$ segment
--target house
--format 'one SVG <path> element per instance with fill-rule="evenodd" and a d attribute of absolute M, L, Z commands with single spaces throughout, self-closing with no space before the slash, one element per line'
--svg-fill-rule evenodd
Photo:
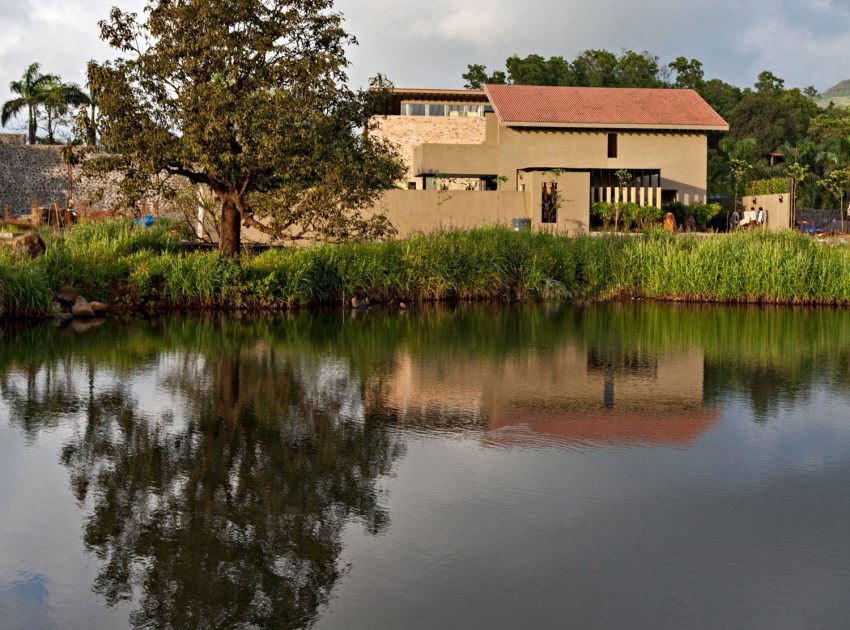
<path fill-rule="evenodd" d="M 551 228 L 571 234 L 588 231 L 591 203 L 622 201 L 658 206 L 675 200 L 687 204 L 707 201 L 707 133 L 727 131 L 729 126 L 694 90 L 487 85 L 483 90 L 394 89 L 382 110 L 373 117 L 374 132 L 396 145 L 409 171 L 399 190 L 388 191 L 378 205 L 402 235 L 444 227 L 468 228 L 483 225 L 511 225 L 515 219 L 525 219 L 534 229 Z M 622 193 L 615 173 L 627 169 L 633 178 Z"/>

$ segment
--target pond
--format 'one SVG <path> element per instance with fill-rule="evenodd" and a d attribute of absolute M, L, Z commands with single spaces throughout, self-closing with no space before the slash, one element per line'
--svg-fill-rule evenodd
<path fill-rule="evenodd" d="M 206 315 L 5 328 L 0 345 L 0 628 L 407 628 L 764 628 L 843 627 L 850 613 L 850 311 L 629 304 L 598 305 L 486 305 L 394 311 L 299 313 L 283 316 Z"/>

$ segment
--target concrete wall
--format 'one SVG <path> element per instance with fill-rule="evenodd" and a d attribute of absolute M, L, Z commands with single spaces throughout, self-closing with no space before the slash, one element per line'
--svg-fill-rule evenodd
<path fill-rule="evenodd" d="M 422 144 L 434 143 L 457 144 L 483 144 L 485 136 L 485 122 L 483 118 L 468 117 L 380 116 L 372 119 L 376 136 L 390 141 L 398 149 L 401 158 L 408 170 L 404 187 L 409 182 L 415 183 L 418 189 L 422 187 L 421 179 L 416 178 L 413 167 L 414 162 L 413 153 L 415 147 Z M 440 173 L 451 173 L 443 169 Z"/>
<path fill-rule="evenodd" d="M 791 195 L 787 193 L 780 195 L 745 196 L 742 200 L 742 208 L 745 212 L 750 211 L 757 212 L 760 207 L 764 209 L 766 214 L 766 226 L 769 231 L 780 231 L 791 227 Z"/>

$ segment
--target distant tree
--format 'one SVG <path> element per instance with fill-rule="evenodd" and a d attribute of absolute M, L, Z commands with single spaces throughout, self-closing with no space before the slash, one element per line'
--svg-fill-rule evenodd
<path fill-rule="evenodd" d="M 40 74 L 40 63 L 32 63 L 26 69 L 21 79 L 10 83 L 10 90 L 16 97 L 4 103 L 0 115 L 0 125 L 6 125 L 11 119 L 26 110 L 28 119 L 27 127 L 29 144 L 35 144 L 36 140 L 38 113 L 38 107 L 43 103 L 45 85 L 59 81 L 59 76 L 51 74 Z"/>
<path fill-rule="evenodd" d="M 504 84 L 507 82 L 505 73 L 501 71 L 496 71 L 488 76 L 486 66 L 478 64 L 469 64 L 467 72 L 461 76 L 465 81 L 464 89 L 480 89 L 486 84 Z"/>
<path fill-rule="evenodd" d="M 808 86 L 803 89 L 804 95 L 811 100 L 816 100 L 820 95 L 817 89 L 813 86 Z"/>
<path fill-rule="evenodd" d="M 569 62 L 562 57 L 551 57 L 547 60 L 541 56 L 532 54 L 524 58 L 513 55 L 506 60 L 506 64 L 508 83 L 519 85 L 565 86 L 573 84 L 574 74 Z"/>
<path fill-rule="evenodd" d="M 784 89 L 784 80 L 778 77 L 769 71 L 764 71 L 759 74 L 755 87 L 756 91 L 763 94 L 776 94 L 782 92 Z"/>
<path fill-rule="evenodd" d="M 162 174 L 182 176 L 194 184 L 207 186 L 219 200 L 221 217 L 220 252 L 227 257 L 239 253 L 243 223 L 277 239 L 307 239 L 331 241 L 377 237 L 393 231 L 385 216 L 366 214 L 379 193 L 396 185 L 404 170 L 390 146 L 370 133 L 370 94 L 346 88 L 346 48 L 356 42 L 343 28 L 341 15 L 334 13 L 332 0 L 209 0 L 205 2 L 147 1 L 143 22 L 137 15 L 113 8 L 109 19 L 100 23 L 103 40 L 128 56 L 96 68 L 92 87 L 99 91 L 101 141 L 105 149 L 121 154 L 95 161 L 102 169 L 118 169 L 126 175 L 121 188 L 131 199 Z"/>
<path fill-rule="evenodd" d="M 663 83 L 659 78 L 659 58 L 645 51 L 639 53 L 632 51 L 626 51 L 618 58 L 615 72 L 616 78 L 615 84 L 620 87 L 649 88 L 661 87 Z"/>
<path fill-rule="evenodd" d="M 795 113 L 773 94 L 764 92 L 747 94 L 728 115 L 730 126 L 729 136 L 733 139 L 753 138 L 756 142 L 757 153 L 765 155 L 787 140 L 795 141 L 798 137 L 799 122 Z"/>
<path fill-rule="evenodd" d="M 616 86 L 618 81 L 617 73 L 618 65 L 618 58 L 612 53 L 605 50 L 587 50 L 580 54 L 572 63 L 575 74 L 577 85 L 593 87 L 607 87 Z"/>
<path fill-rule="evenodd" d="M 68 116 L 73 107 L 88 105 L 90 101 L 88 96 L 75 83 L 64 83 L 58 79 L 45 82 L 40 86 L 40 105 L 44 112 L 44 130 L 46 134 L 46 142 L 51 145 L 56 143 L 55 135 L 58 127 L 69 122 Z"/>
<path fill-rule="evenodd" d="M 693 89 L 699 91 L 703 89 L 704 85 L 704 72 L 702 62 L 696 59 L 689 60 L 685 57 L 681 56 L 667 66 L 676 74 L 674 87 L 682 89 Z"/>
<path fill-rule="evenodd" d="M 700 94 L 712 108 L 725 118 L 735 108 L 742 98 L 742 89 L 718 79 L 712 79 L 704 82 L 698 90 Z"/>
<path fill-rule="evenodd" d="M 97 144 L 98 136 L 97 125 L 98 91 L 93 85 L 98 69 L 98 65 L 94 60 L 90 60 L 87 65 L 87 70 L 88 108 L 81 108 L 75 120 L 75 124 L 81 139 L 90 147 L 95 147 Z"/>

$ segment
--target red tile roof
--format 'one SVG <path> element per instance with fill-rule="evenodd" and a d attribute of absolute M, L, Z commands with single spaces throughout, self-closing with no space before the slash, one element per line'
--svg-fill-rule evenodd
<path fill-rule="evenodd" d="M 558 87 L 504 85 L 486 85 L 485 90 L 501 122 L 511 126 L 681 129 L 710 130 L 728 130 L 728 124 L 694 90 L 664 89 Z"/>

